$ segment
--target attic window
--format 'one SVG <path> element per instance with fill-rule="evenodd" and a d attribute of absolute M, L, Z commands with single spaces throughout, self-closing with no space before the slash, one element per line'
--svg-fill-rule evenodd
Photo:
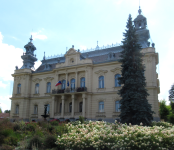
<path fill-rule="evenodd" d="M 70 63 L 74 63 L 74 59 L 72 57 L 70 60 Z"/>

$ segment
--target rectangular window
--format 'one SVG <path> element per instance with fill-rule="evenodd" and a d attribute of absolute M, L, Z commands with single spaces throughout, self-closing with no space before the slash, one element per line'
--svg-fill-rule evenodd
<path fill-rule="evenodd" d="M 14 113 L 19 114 L 19 105 L 16 105 L 16 112 Z"/>
<path fill-rule="evenodd" d="M 62 103 L 60 103 L 60 106 L 59 113 L 63 112 L 62 111 Z"/>
<path fill-rule="evenodd" d="M 38 106 L 36 104 L 34 107 L 34 114 L 38 114 Z"/>

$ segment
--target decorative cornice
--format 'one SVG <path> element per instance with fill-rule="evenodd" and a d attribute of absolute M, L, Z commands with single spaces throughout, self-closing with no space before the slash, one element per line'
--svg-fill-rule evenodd
<path fill-rule="evenodd" d="M 21 76 L 16 76 L 14 79 L 15 81 L 20 82 L 22 78 Z"/>
<path fill-rule="evenodd" d="M 43 79 L 48 82 L 50 81 L 50 82 L 55 78 L 53 77 L 47 77 Z"/>
<path fill-rule="evenodd" d="M 38 83 L 43 79 L 36 78 L 32 80 L 33 82 Z"/>

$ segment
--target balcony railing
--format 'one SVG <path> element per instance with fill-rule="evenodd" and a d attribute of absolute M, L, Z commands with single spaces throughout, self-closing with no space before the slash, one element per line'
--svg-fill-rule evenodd
<path fill-rule="evenodd" d="M 55 112 L 57 113 L 54 113 L 55 116 L 61 116 L 61 113 Z"/>
<path fill-rule="evenodd" d="M 87 87 L 78 87 L 76 88 L 72 88 L 60 89 L 56 89 L 52 90 L 52 94 L 56 94 L 67 93 L 80 92 L 87 92 Z"/>
<path fill-rule="evenodd" d="M 13 113 L 13 117 L 19 117 L 19 114 L 15 113 Z"/>
<path fill-rule="evenodd" d="M 64 93 L 65 89 L 54 89 L 53 91 L 52 89 L 52 94 L 55 94 Z"/>
<path fill-rule="evenodd" d="M 96 117 L 106 117 L 105 113 L 106 114 L 107 113 L 103 112 L 96 112 Z"/>
<path fill-rule="evenodd" d="M 38 118 L 38 114 L 31 114 L 31 118 Z"/>
<path fill-rule="evenodd" d="M 71 112 L 66 112 L 65 111 L 64 116 L 71 116 Z"/>
<path fill-rule="evenodd" d="M 82 112 L 75 112 L 75 116 L 82 116 Z"/>

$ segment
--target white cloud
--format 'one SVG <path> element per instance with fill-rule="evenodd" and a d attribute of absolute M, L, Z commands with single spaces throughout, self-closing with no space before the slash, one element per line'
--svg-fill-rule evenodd
<path fill-rule="evenodd" d="M 160 63 L 159 64 L 160 73 L 159 77 L 160 81 L 160 90 L 159 99 L 164 99 L 168 100 L 169 92 L 168 92 L 170 89 L 172 84 L 174 84 L 174 80 L 173 76 L 174 74 L 174 70 L 171 68 L 174 68 L 174 61 L 172 61 L 173 59 L 174 54 L 173 47 L 174 36 L 170 38 L 169 43 L 167 48 L 166 46 L 166 54 L 167 52 L 165 59 L 162 59 L 165 61 L 160 62 L 160 60 L 159 61 Z M 173 32 L 174 34 L 174 31 Z M 169 101 L 168 102 L 169 104 Z"/>
<path fill-rule="evenodd" d="M 41 61 L 36 61 L 38 62 L 35 62 L 34 69 L 35 67 L 35 71 L 42 63 Z"/>
<path fill-rule="evenodd" d="M 11 100 L 9 98 L 12 96 L 10 95 L 6 96 L 0 96 L 0 106 L 3 112 L 6 110 L 10 110 L 11 108 Z"/>
<path fill-rule="evenodd" d="M 1 80 L 0 83 L 0 87 L 5 88 L 6 88 L 6 87 L 8 84 L 1 83 L 3 82 Z"/>
<path fill-rule="evenodd" d="M 33 32 L 31 33 L 33 38 L 34 39 L 38 39 L 43 40 L 47 39 L 47 36 L 41 33 L 46 29 L 43 28 L 37 32 Z"/>
<path fill-rule="evenodd" d="M 1 33 L 0 31 L 0 47 L 1 53 L 0 58 L 1 70 L 3 70 L 0 74 L 0 78 L 3 78 L 1 79 L 5 81 L 12 80 L 13 80 L 13 77 L 10 75 L 14 73 L 15 67 L 16 66 L 20 67 L 22 66 L 22 62 L 23 60 L 21 58 L 22 53 L 23 55 L 23 50 L 19 48 L 15 48 L 14 46 L 6 44 L 2 42 L 3 38 L 2 34 Z"/>

